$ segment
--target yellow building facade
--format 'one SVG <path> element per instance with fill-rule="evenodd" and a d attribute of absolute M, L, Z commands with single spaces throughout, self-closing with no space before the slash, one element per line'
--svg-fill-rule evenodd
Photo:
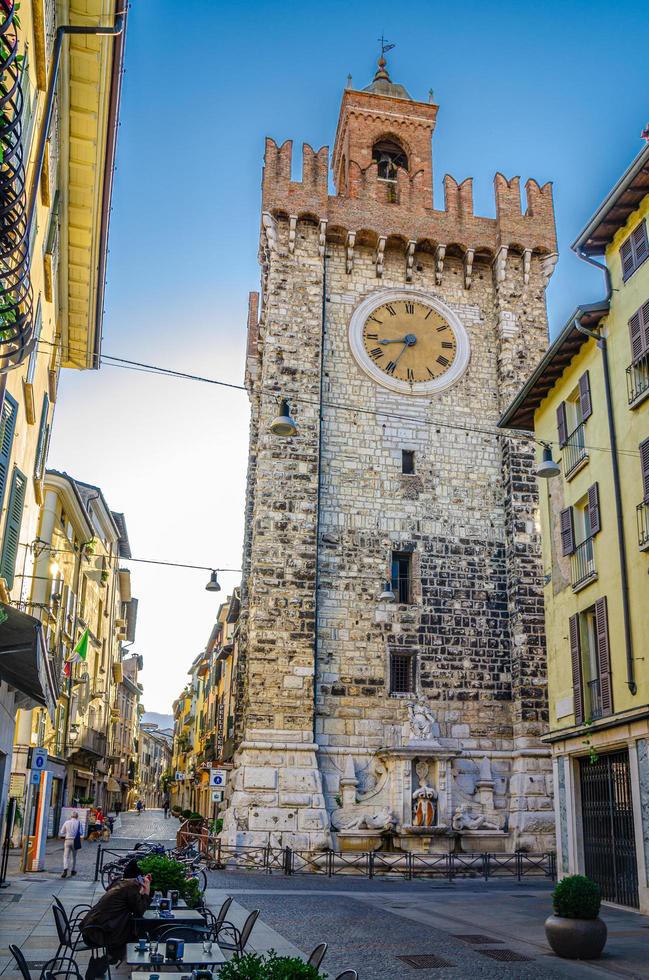
<path fill-rule="evenodd" d="M 31 638 L 32 648 L 15 672 L 6 653 L 0 658 L 0 811 L 4 814 L 17 709 L 42 705 L 57 725 L 55 666 L 47 657 L 31 603 L 37 563 L 40 510 L 43 504 L 46 461 L 61 368 L 99 368 L 108 233 L 124 51 L 125 16 L 116 0 L 25 0 L 19 6 L 10 0 L 2 8 L 4 46 L 0 55 L 0 76 L 13 98 L 3 104 L 0 134 L 3 156 L 0 181 L 3 200 L 14 203 L 0 218 L 0 418 L 0 604 L 7 644 Z M 70 25 L 86 33 L 70 33 Z M 22 674 L 30 682 L 16 683 Z"/>
<path fill-rule="evenodd" d="M 604 265 L 607 293 L 603 301 L 578 307 L 500 423 L 504 428 L 533 429 L 536 439 L 550 450 L 560 467 L 559 476 L 540 480 L 540 520 L 544 560 L 550 730 L 545 739 L 553 751 L 558 863 L 560 873 L 586 873 L 600 883 L 606 901 L 649 911 L 649 566 L 649 149 L 647 145 L 613 189 L 572 247 L 583 259 Z"/>

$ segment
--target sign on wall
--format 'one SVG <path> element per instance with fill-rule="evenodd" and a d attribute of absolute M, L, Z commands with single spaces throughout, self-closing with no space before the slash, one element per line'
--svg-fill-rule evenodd
<path fill-rule="evenodd" d="M 24 795 L 26 782 L 26 778 L 24 773 L 10 773 L 9 798 L 22 799 Z"/>
<path fill-rule="evenodd" d="M 210 787 L 215 788 L 221 788 L 225 787 L 227 780 L 227 770 L 223 769 L 210 769 Z"/>
<path fill-rule="evenodd" d="M 211 798 L 213 803 L 223 802 L 224 791 L 222 790 L 212 790 Z"/>

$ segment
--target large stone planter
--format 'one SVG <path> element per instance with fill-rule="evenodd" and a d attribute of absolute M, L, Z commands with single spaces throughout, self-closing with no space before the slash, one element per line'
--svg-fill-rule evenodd
<path fill-rule="evenodd" d="M 605 923 L 599 918 L 587 920 L 583 919 L 568 918 L 552 915 L 547 918 L 545 925 L 546 938 L 553 951 L 559 956 L 563 958 L 586 960 L 598 958 L 605 945 L 607 937 L 607 928 Z"/>

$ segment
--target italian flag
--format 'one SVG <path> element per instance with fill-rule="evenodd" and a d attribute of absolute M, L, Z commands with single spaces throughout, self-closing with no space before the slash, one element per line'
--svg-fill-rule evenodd
<path fill-rule="evenodd" d="M 89 634 L 88 627 L 84 632 L 75 647 L 69 659 L 65 661 L 64 670 L 65 677 L 70 677 L 71 673 L 71 665 L 80 662 L 85 662 L 87 658 Z"/>

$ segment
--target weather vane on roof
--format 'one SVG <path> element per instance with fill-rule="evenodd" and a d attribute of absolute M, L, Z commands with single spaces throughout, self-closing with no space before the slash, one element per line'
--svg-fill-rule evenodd
<path fill-rule="evenodd" d="M 397 45 L 394 43 L 390 43 L 385 39 L 383 35 L 378 39 L 381 46 L 381 51 L 382 57 L 387 52 L 393 49 Z"/>

